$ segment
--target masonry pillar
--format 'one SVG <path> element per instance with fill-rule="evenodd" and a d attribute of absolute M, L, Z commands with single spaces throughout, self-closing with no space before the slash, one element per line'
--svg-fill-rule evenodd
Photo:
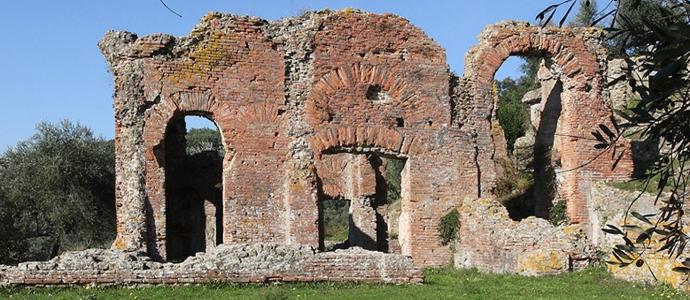
<path fill-rule="evenodd" d="M 350 204 L 349 219 L 349 233 L 348 237 L 350 246 L 355 246 L 370 250 L 377 250 L 378 246 L 376 238 L 377 238 L 377 234 L 376 211 L 373 206 L 373 199 L 369 197 L 365 197 L 351 200 Z"/>

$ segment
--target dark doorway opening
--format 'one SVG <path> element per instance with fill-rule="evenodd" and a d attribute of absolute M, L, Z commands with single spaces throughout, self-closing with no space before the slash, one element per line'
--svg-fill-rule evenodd
<path fill-rule="evenodd" d="M 165 146 L 166 153 L 165 157 L 166 165 L 165 171 L 166 207 L 166 238 L 167 260 L 175 262 L 181 261 L 200 252 L 204 252 L 209 250 L 222 242 L 222 166 L 224 154 L 224 149 L 219 131 L 211 121 L 204 118 L 192 116 L 177 116 L 171 120 L 166 131 Z"/>

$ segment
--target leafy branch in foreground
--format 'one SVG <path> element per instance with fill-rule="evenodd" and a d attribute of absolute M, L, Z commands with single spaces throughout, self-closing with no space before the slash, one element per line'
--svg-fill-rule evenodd
<path fill-rule="evenodd" d="M 640 267 L 645 266 L 644 255 L 652 253 L 665 253 L 670 258 L 685 258 L 680 266 L 674 267 L 673 271 L 687 274 L 686 281 L 690 276 L 690 258 L 686 258 L 686 248 L 689 238 L 686 232 L 685 204 L 688 199 L 688 183 L 690 176 L 690 92 L 688 61 L 690 57 L 690 0 L 611 0 L 598 14 L 593 24 L 606 20 L 610 24 L 604 29 L 609 33 L 608 38 L 618 43 L 628 66 L 624 74 L 608 83 L 628 82 L 633 92 L 641 97 L 639 104 L 629 111 L 615 111 L 625 121 L 619 125 L 612 119 L 613 129 L 601 124 L 597 131 L 592 133 L 599 143 L 595 147 L 599 149 L 614 149 L 622 137 L 635 134 L 650 142 L 659 143 L 660 154 L 647 173 L 643 190 L 626 208 L 622 229 L 610 224 L 601 230 L 607 233 L 620 236 L 623 242 L 615 246 L 612 252 L 613 260 L 607 262 L 622 267 L 633 265 Z M 630 210 L 652 183 L 652 178 L 658 178 L 655 201 L 658 211 L 654 214 L 643 214 Z M 570 6 L 562 18 L 566 19 L 575 0 L 567 0 L 548 7 L 536 17 L 541 21 L 551 21 L 559 7 Z"/>

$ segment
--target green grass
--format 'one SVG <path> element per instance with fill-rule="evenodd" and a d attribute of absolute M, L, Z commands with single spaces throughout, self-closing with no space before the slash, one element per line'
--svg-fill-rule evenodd
<path fill-rule="evenodd" d="M 620 181 L 608 182 L 609 185 L 618 189 L 633 192 L 642 192 L 645 186 L 645 181 L 641 179 L 634 179 L 627 181 Z M 649 193 L 658 193 L 657 183 L 650 183 L 645 191 Z"/>
<path fill-rule="evenodd" d="M 622 190 L 634 192 L 641 192 L 644 190 L 645 192 L 654 194 L 658 193 L 659 176 L 657 175 L 652 177 L 645 191 L 646 179 L 642 178 L 636 178 L 631 180 L 625 181 L 617 181 L 609 182 L 608 185 Z M 667 191 L 671 188 L 669 186 L 665 187 L 665 191 Z"/>
<path fill-rule="evenodd" d="M 25 288 L 9 290 L 0 290 L 0 298 L 5 299 L 690 299 L 689 296 L 666 286 L 646 287 L 614 279 L 602 268 L 591 268 L 581 272 L 553 276 L 535 277 L 484 274 L 474 270 L 455 270 L 450 268 L 425 270 L 427 283 L 420 285 L 350 284 L 326 283 L 298 284 L 265 284 L 261 285 L 239 284 L 212 284 L 185 286 L 159 286 L 135 288 L 120 287 L 100 288 Z"/>
<path fill-rule="evenodd" d="M 347 226 L 330 226 L 332 227 L 328 227 L 324 230 L 326 231 L 325 238 L 326 240 L 331 241 L 337 242 L 339 243 L 348 240 L 349 236 L 349 227 Z"/>

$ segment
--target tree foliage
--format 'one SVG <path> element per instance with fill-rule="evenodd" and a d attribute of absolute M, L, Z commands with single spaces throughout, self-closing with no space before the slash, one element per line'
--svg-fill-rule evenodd
<path fill-rule="evenodd" d="M 387 162 L 386 169 L 386 173 L 384 176 L 386 182 L 387 190 L 387 203 L 390 204 L 400 200 L 402 191 L 401 189 L 402 173 L 405 164 L 405 160 L 400 159 L 388 158 L 384 158 Z"/>
<path fill-rule="evenodd" d="M 185 137 L 186 141 L 186 151 L 187 155 L 192 155 L 206 151 L 213 151 L 218 152 L 221 157 L 224 155 L 224 148 L 220 134 L 217 130 L 209 128 L 191 128 L 187 133 Z"/>
<path fill-rule="evenodd" d="M 37 133 L 28 140 L 20 142 L 14 147 L 6 151 L 0 158 L 0 236 L 0 263 L 14 263 L 26 260 L 45 259 L 66 250 L 79 249 L 91 246 L 106 246 L 114 237 L 114 143 L 97 137 L 87 128 L 65 120 L 57 124 L 43 123 L 37 124 Z"/>
<path fill-rule="evenodd" d="M 595 0 L 580 0 L 578 12 L 574 17 L 569 23 L 568 26 L 573 27 L 587 27 L 592 25 L 596 19 L 597 8 L 597 4 Z"/>
<path fill-rule="evenodd" d="M 517 81 L 509 77 L 497 82 L 498 95 L 499 99 L 496 112 L 496 116 L 502 128 L 503 128 L 508 150 L 512 151 L 516 139 L 524 135 L 529 125 L 529 117 L 526 105 L 522 101 L 523 96 L 528 92 L 539 87 L 539 83 L 536 77 L 539 66 L 539 58 L 526 57 L 524 62 L 520 67 L 523 75 L 518 78 Z"/>
<path fill-rule="evenodd" d="M 632 1 L 628 0 L 618 2 L 617 10 L 611 18 L 616 18 L 610 24 L 609 29 L 612 33 L 609 40 L 609 47 L 610 55 L 617 57 L 636 56 L 641 54 L 646 50 L 649 45 L 647 35 L 644 28 L 646 27 L 645 23 L 649 23 L 663 27 L 662 17 L 657 7 L 660 0 L 638 0 Z"/>

